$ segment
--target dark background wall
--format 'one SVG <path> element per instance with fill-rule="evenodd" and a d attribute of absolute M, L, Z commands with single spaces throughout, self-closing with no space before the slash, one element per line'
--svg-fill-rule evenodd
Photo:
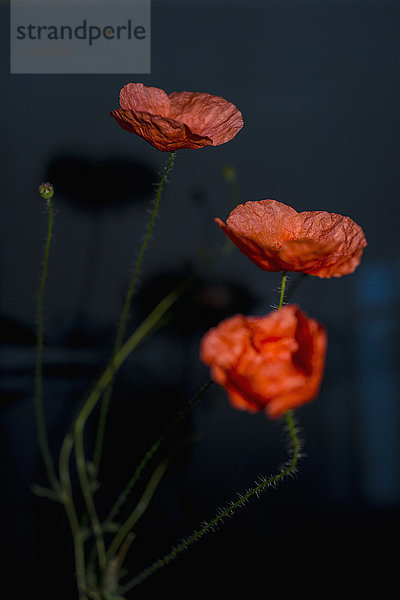
<path fill-rule="evenodd" d="M 124 292 L 152 206 L 153 185 L 168 156 L 119 128 L 107 113 L 118 106 L 119 89 L 131 80 L 173 91 L 204 91 L 225 97 L 241 108 L 246 126 L 233 141 L 220 147 L 179 152 L 161 203 L 160 216 L 146 256 L 132 314 L 132 327 L 150 310 L 156 297 L 172 288 L 183 274 L 196 270 L 202 275 L 194 294 L 179 309 L 174 320 L 133 355 L 118 377 L 108 433 L 101 500 L 104 511 L 157 433 L 209 377 L 198 357 L 199 341 L 206 330 L 224 316 L 238 312 L 265 314 L 277 300 L 278 275 L 261 272 L 237 251 L 210 267 L 202 261 L 216 254 L 224 242 L 212 217 L 226 218 L 236 201 L 221 172 L 226 164 L 236 167 L 243 201 L 274 198 L 301 210 L 325 210 L 348 215 L 363 227 L 369 244 L 356 274 L 335 280 L 306 280 L 293 297 L 305 311 L 325 324 L 330 338 L 325 380 L 318 400 L 296 412 L 306 446 L 298 477 L 255 501 L 136 592 L 138 598 L 168 590 L 181 598 L 207 591 L 263 593 L 276 584 L 317 592 L 316 572 L 330 588 L 335 582 L 354 590 L 379 580 L 383 597 L 392 572 L 392 546 L 399 536 L 399 298 L 400 294 L 399 195 L 399 3 L 386 0 L 245 1 L 152 1 L 152 71 L 150 75 L 9 75 L 8 8 L 1 3 L 2 116 L 0 301 L 1 319 L 1 503 L 4 581 L 12 585 L 12 597 L 74 598 L 69 532 L 62 509 L 30 493 L 31 482 L 44 483 L 34 424 L 33 401 L 35 309 L 46 228 L 46 214 L 36 187 L 50 176 L 56 186 L 54 234 L 45 307 L 46 347 L 46 404 L 52 447 L 55 453 L 76 408 L 109 355 Z M 132 573 L 157 558 L 263 473 L 270 474 L 286 456 L 281 425 L 260 416 L 234 412 L 221 390 L 213 387 L 173 441 L 196 433 L 197 443 L 185 448 L 170 468 L 149 511 L 137 529 L 128 562 Z"/>

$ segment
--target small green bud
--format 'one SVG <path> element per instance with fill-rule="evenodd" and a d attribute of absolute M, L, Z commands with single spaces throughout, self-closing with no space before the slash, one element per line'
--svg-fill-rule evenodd
<path fill-rule="evenodd" d="M 236 171 L 233 165 L 227 165 L 222 168 L 222 174 L 227 181 L 232 182 L 236 180 Z"/>
<path fill-rule="evenodd" d="M 42 198 L 46 200 L 50 200 L 53 197 L 54 193 L 54 188 L 52 184 L 48 182 L 44 182 L 46 183 L 42 183 L 39 187 L 39 192 Z"/>

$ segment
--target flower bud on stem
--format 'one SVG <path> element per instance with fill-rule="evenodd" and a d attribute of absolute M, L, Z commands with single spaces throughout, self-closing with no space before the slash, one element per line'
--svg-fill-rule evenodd
<path fill-rule="evenodd" d="M 58 484 L 49 447 L 45 423 L 43 404 L 43 377 L 42 373 L 43 369 L 43 301 L 47 275 L 53 224 L 53 212 L 51 200 L 54 194 L 53 186 L 49 183 L 44 183 L 39 186 L 39 192 L 42 198 L 46 200 L 48 215 L 48 226 L 43 265 L 39 291 L 37 305 L 37 341 L 36 356 L 35 379 L 35 409 L 40 448 L 43 458 L 49 482 L 54 490 L 58 490 Z"/>

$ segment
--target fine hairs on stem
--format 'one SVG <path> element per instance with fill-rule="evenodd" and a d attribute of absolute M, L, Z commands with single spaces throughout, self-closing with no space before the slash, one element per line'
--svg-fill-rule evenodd
<path fill-rule="evenodd" d="M 115 375 L 126 359 L 139 344 L 160 325 L 161 320 L 190 284 L 190 280 L 169 294 L 159 303 L 131 336 L 124 342 L 125 332 L 131 303 L 141 264 L 156 218 L 163 185 L 174 160 L 174 152 L 171 152 L 169 161 L 163 172 L 157 188 L 155 205 L 135 267 L 121 316 L 113 353 L 110 361 L 76 416 L 63 442 L 59 458 L 59 481 L 56 476 L 47 440 L 42 402 L 42 374 L 43 324 L 42 309 L 52 231 L 52 208 L 50 198 L 46 198 L 49 217 L 48 231 L 43 269 L 38 302 L 38 332 L 35 398 L 40 444 L 49 480 L 64 506 L 71 529 L 74 547 L 77 587 L 80 600 L 107 598 L 117 600 L 113 592 L 124 594 L 141 583 L 175 558 L 204 535 L 213 531 L 240 508 L 269 488 L 274 487 L 285 478 L 296 473 L 301 447 L 291 411 L 285 414 L 289 443 L 289 457 L 275 475 L 259 478 L 251 488 L 239 494 L 224 507 L 219 509 L 213 518 L 202 523 L 199 528 L 171 549 L 169 553 L 149 566 L 118 589 L 119 572 L 125 556 L 134 537 L 133 529 L 148 507 L 168 464 L 166 459 L 156 467 L 147 483 L 139 501 L 115 533 L 113 518 L 119 511 L 145 467 L 177 424 L 189 411 L 213 382 L 210 380 L 177 416 L 171 424 L 145 455 L 106 519 L 101 523 L 97 510 L 85 455 L 84 438 L 85 427 L 92 412 L 105 393 L 94 455 L 96 477 L 99 469 L 107 412 Z M 77 473 L 91 528 L 91 533 L 94 537 L 93 564 L 98 561 L 98 580 L 93 569 L 91 578 L 86 564 L 85 549 L 87 534 L 81 524 L 75 507 L 71 484 L 70 461 L 74 449 Z M 287 273 L 283 271 L 278 311 L 284 303 Z M 106 545 L 105 533 L 114 531 L 111 543 Z"/>
<path fill-rule="evenodd" d="M 280 298 L 278 308 L 278 310 L 282 308 L 284 301 L 286 284 L 287 280 L 287 273 L 285 270 L 282 274 L 281 286 L 280 293 Z"/>
<path fill-rule="evenodd" d="M 174 164 L 175 156 L 175 152 L 170 152 L 169 160 L 161 175 L 160 181 L 157 186 L 155 200 L 153 209 L 138 256 L 126 296 L 119 324 L 113 353 L 112 357 L 114 358 L 121 348 L 124 338 L 130 308 L 141 266 L 145 252 L 153 230 L 157 215 L 162 191 L 168 175 Z M 96 472 L 99 470 L 104 439 L 106 423 L 108 413 L 111 399 L 113 382 L 113 377 L 112 377 L 103 398 L 101 406 L 98 430 L 95 445 L 94 456 L 93 460 Z"/>
<path fill-rule="evenodd" d="M 179 297 L 184 289 L 180 288 L 169 294 L 158 304 L 132 335 L 128 339 L 102 374 L 93 390 L 83 405 L 76 418 L 73 425 L 75 446 L 76 465 L 85 501 L 97 542 L 100 563 L 105 567 L 105 551 L 101 528 L 97 516 L 87 471 L 83 439 L 84 429 L 87 421 L 103 392 L 107 388 L 115 374 L 126 359 L 137 346 L 150 333 L 153 328 Z M 69 457 L 72 447 L 64 453 L 64 443 L 60 452 L 64 457 L 62 469 L 68 469 Z"/>
<path fill-rule="evenodd" d="M 35 406 L 37 426 L 40 447 L 44 462 L 48 479 L 53 489 L 57 489 L 57 482 L 53 463 L 49 447 L 45 423 L 43 404 L 43 317 L 43 301 L 47 275 L 53 225 L 53 211 L 51 199 L 53 195 L 53 191 L 44 188 L 49 184 L 42 184 L 39 189 L 41 196 L 46 199 L 46 203 L 48 215 L 48 227 L 40 286 L 39 290 L 37 306 L 37 344 L 36 355 L 35 378 Z"/>
<path fill-rule="evenodd" d="M 285 415 L 289 441 L 289 461 L 280 467 L 277 474 L 269 477 L 262 477 L 255 483 L 254 487 L 239 495 L 239 498 L 230 502 L 226 507 L 219 510 L 214 518 L 203 523 L 199 530 L 195 531 L 188 537 L 182 540 L 177 546 L 173 547 L 169 553 L 151 565 L 128 582 L 122 589 L 123 594 L 139 584 L 175 558 L 182 552 L 188 548 L 193 542 L 197 541 L 204 535 L 212 531 L 223 522 L 226 517 L 233 516 L 237 509 L 241 507 L 245 504 L 254 496 L 259 497 L 259 495 L 269 487 L 275 487 L 280 481 L 289 476 L 293 476 L 296 472 L 298 461 L 301 455 L 301 444 L 293 417 L 292 412 L 288 411 Z M 287 274 L 285 270 L 282 274 L 279 303 L 277 310 L 282 308 L 284 302 Z"/>
<path fill-rule="evenodd" d="M 80 481 L 84 488 L 84 497 L 95 536 L 100 561 L 104 566 L 105 560 L 105 553 L 103 537 L 99 524 L 88 478 L 83 442 L 83 431 L 88 418 L 111 379 L 137 346 L 151 333 L 166 313 L 187 288 L 188 282 L 166 296 L 154 309 L 122 346 L 119 352 L 114 356 L 113 363 L 107 366 L 73 422 L 70 432 L 66 435 L 61 448 L 59 459 L 59 470 L 62 489 L 61 497 L 69 520 L 74 541 L 75 549 L 78 590 L 84 589 L 85 583 L 85 569 L 82 533 L 77 517 L 72 494 L 70 476 L 70 459 L 75 442 L 75 451 L 79 477 Z M 80 591 L 82 600 L 87 599 Z"/>
<path fill-rule="evenodd" d="M 105 521 L 106 524 L 112 523 L 113 519 L 117 516 L 122 506 L 126 501 L 134 486 L 138 480 L 143 470 L 162 444 L 175 428 L 197 404 L 203 395 L 214 382 L 210 379 L 200 390 L 190 402 L 179 412 L 175 418 L 166 429 L 164 433 L 160 436 L 146 453 L 123 491 L 114 505 Z"/>
<path fill-rule="evenodd" d="M 181 541 L 178 545 L 173 547 L 170 552 L 163 557 L 152 564 L 125 584 L 121 589 L 121 593 L 124 594 L 140 584 L 145 580 L 174 559 L 181 553 L 207 533 L 214 531 L 226 518 L 234 515 L 237 509 L 243 506 L 253 497 L 257 497 L 269 487 L 274 487 L 287 477 L 295 475 L 298 461 L 301 456 L 301 442 L 298 435 L 298 430 L 291 412 L 285 413 L 286 427 L 288 433 L 289 439 L 288 461 L 281 466 L 276 474 L 269 477 L 263 477 L 258 480 L 252 488 L 240 494 L 238 499 L 232 501 L 225 507 L 220 509 L 214 518 L 203 523 L 201 527 L 186 538 Z"/>

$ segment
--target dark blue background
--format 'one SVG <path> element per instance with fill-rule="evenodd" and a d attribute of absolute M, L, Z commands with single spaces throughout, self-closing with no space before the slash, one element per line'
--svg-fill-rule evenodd
<path fill-rule="evenodd" d="M 292 298 L 328 328 L 329 344 L 325 379 L 318 400 L 297 411 L 306 456 L 299 466 L 299 476 L 251 503 L 213 535 L 204 539 L 129 597 L 142 598 L 167 591 L 179 597 L 215 592 L 267 593 L 293 586 L 311 593 L 338 584 L 343 590 L 357 592 L 378 581 L 384 598 L 395 566 L 400 504 L 399 337 L 400 255 L 399 210 L 399 2 L 384 0 L 246 1 L 152 1 L 152 75 L 87 75 L 49 76 L 9 75 L 8 12 L 2 3 L 1 270 L 1 503 L 4 582 L 11 584 L 11 597 L 74 598 L 69 530 L 61 508 L 30 493 L 31 482 L 44 483 L 33 414 L 35 310 L 46 229 L 46 213 L 36 187 L 51 175 L 56 186 L 55 225 L 45 306 L 46 348 L 46 403 L 52 448 L 56 451 L 76 408 L 109 355 L 124 292 L 152 206 L 153 185 L 168 156 L 119 128 L 107 113 L 118 106 L 119 89 L 131 80 L 173 91 L 204 91 L 230 99 L 243 112 L 245 127 L 231 143 L 214 148 L 179 152 L 161 203 L 160 215 L 146 256 L 132 315 L 132 327 L 152 308 L 152 298 L 172 288 L 183 274 L 200 268 L 201 283 L 173 321 L 130 358 L 118 377 L 108 433 L 99 510 L 105 512 L 134 466 L 172 416 L 209 378 L 197 355 L 201 337 L 209 327 L 234 311 L 265 314 L 278 299 L 279 275 L 261 272 L 236 250 L 223 262 L 202 267 L 204 258 L 215 256 L 224 241 L 212 218 L 226 218 L 236 202 L 220 170 L 228 163 L 236 168 L 243 201 L 273 198 L 301 210 L 325 210 L 348 215 L 363 227 L 369 244 L 355 274 L 334 280 L 307 279 Z M 281 424 L 231 409 L 222 390 L 213 387 L 172 443 L 193 432 L 200 438 L 174 461 L 149 510 L 137 528 L 128 563 L 132 574 L 162 554 L 262 474 L 273 473 L 286 454 Z"/>

